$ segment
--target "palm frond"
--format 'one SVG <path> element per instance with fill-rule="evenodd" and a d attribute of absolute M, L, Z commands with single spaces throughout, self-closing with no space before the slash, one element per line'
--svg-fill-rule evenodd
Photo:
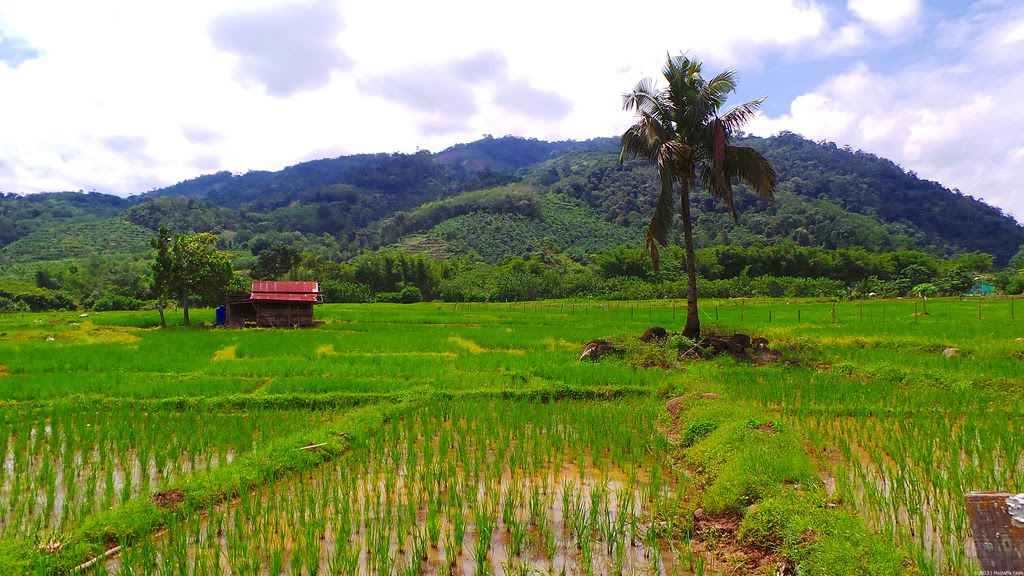
<path fill-rule="evenodd" d="M 763 199 L 774 202 L 774 193 L 777 181 L 777 174 L 775 169 L 769 161 L 761 154 L 752 148 L 741 146 L 729 146 L 727 151 L 726 174 L 729 179 L 738 178 L 748 184 L 755 193 Z"/>
<path fill-rule="evenodd" d="M 657 162 L 661 147 L 669 136 L 665 132 L 665 128 L 653 118 L 643 114 L 637 123 L 626 130 L 620 138 L 620 162 L 624 161 L 625 157 L 630 156 L 642 158 L 650 162 Z"/>
<path fill-rule="evenodd" d="M 765 98 L 763 97 L 737 105 L 721 116 L 721 118 L 730 134 L 736 133 L 745 124 L 755 116 L 757 110 Z"/>
<path fill-rule="evenodd" d="M 674 218 L 674 201 L 671 169 L 663 164 L 659 164 L 659 175 L 661 187 L 657 203 L 646 233 L 645 248 L 650 254 L 654 268 L 657 271 L 660 263 L 660 254 L 658 245 L 667 246 L 669 241 L 669 234 Z"/>
<path fill-rule="evenodd" d="M 729 94 L 736 90 L 736 83 L 738 74 L 733 69 L 728 69 L 723 71 L 706 83 L 702 92 L 702 99 L 710 105 L 714 106 L 714 112 L 720 109 L 725 103 Z"/>
<path fill-rule="evenodd" d="M 650 78 L 646 78 L 637 83 L 632 92 L 623 95 L 623 110 L 627 111 L 631 111 L 635 110 L 639 113 L 648 111 L 652 108 L 657 108 L 657 102 L 661 96 L 656 87 L 654 80 Z"/>

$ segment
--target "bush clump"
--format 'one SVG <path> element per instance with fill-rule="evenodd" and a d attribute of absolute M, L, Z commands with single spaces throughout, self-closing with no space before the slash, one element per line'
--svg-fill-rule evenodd
<path fill-rule="evenodd" d="M 377 295 L 376 300 L 383 303 L 392 303 L 409 304 L 423 301 L 421 290 L 415 286 L 404 287 L 400 292 L 382 292 Z"/>
<path fill-rule="evenodd" d="M 739 539 L 742 543 L 753 545 L 778 554 L 790 562 L 796 573 L 808 576 L 854 576 L 863 574 L 884 575 L 906 574 L 908 569 L 904 563 L 904 559 L 894 548 L 864 526 L 860 520 L 843 510 L 830 509 L 825 501 L 812 495 L 799 493 L 793 489 L 787 489 L 756 504 L 746 513 L 740 526 Z"/>

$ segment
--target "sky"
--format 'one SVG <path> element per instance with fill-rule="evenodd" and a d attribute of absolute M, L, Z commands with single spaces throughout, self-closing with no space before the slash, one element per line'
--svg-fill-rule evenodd
<path fill-rule="evenodd" d="M 622 106 L 622 95 L 644 78 L 657 78 L 667 55 L 683 53 L 704 63 L 705 78 L 730 67 L 739 73 L 738 89 L 727 106 L 765 96 L 759 115 L 746 126 L 749 133 L 766 136 L 785 130 L 886 157 L 919 176 L 981 199 L 1024 223 L 1024 2 L 1016 0 L 739 0 L 647 2 L 635 5 L 576 0 L 496 2 L 472 0 L 179 0 L 173 3 L 123 0 L 0 0 L 0 193 L 85 190 L 129 196 L 216 171 L 276 170 L 307 160 L 359 153 L 437 151 L 490 134 L 556 140 L 617 136 L 635 120 Z"/>

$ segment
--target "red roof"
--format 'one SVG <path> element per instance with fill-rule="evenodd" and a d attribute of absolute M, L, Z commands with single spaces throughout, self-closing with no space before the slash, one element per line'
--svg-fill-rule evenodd
<path fill-rule="evenodd" d="M 314 293 L 319 293 L 319 286 L 318 282 L 269 281 L 254 281 L 252 284 L 252 293 L 300 293 L 305 294 Z"/>
<path fill-rule="evenodd" d="M 315 282 L 257 281 L 253 281 L 250 300 L 275 301 L 312 302 L 319 302 L 319 284 Z"/>
<path fill-rule="evenodd" d="M 318 302 L 318 295 L 314 294 L 280 293 L 273 293 L 265 292 L 263 293 L 252 293 L 250 300 L 271 301 L 282 301 L 305 302 Z"/>

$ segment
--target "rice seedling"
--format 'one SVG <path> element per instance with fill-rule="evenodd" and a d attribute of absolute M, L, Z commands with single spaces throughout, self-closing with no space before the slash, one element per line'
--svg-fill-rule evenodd
<path fill-rule="evenodd" d="M 265 560 L 278 566 L 287 559 L 289 574 L 328 573 L 343 565 L 352 574 L 431 574 L 456 569 L 482 574 L 570 572 L 588 574 L 647 569 L 651 563 L 630 545 L 625 530 L 612 531 L 610 519 L 636 517 L 620 503 L 641 500 L 642 484 L 630 488 L 591 466 L 589 445 L 581 453 L 585 462 L 566 471 L 541 458 L 530 465 L 520 458 L 515 469 L 510 464 L 517 444 L 539 443 L 538 455 L 551 453 L 545 444 L 559 432 L 568 446 L 591 437 L 579 430 L 607 417 L 636 421 L 620 438 L 650 430 L 653 404 L 623 406 L 605 403 L 554 406 L 529 402 L 467 401 L 461 404 L 431 403 L 417 416 L 399 419 L 384 429 L 382 437 L 344 456 L 334 464 L 299 482 L 270 486 L 238 500 L 227 511 L 188 520 L 190 532 L 200 534 L 198 543 L 217 541 L 240 566 L 252 558 L 256 542 L 274 541 L 276 525 L 284 536 L 282 554 Z M 438 484 L 426 462 L 435 461 L 454 461 L 450 473 L 447 493 L 424 497 L 425 489 Z M 105 573 L 112 573 L 126 562 L 138 565 L 128 554 L 110 565 Z M 438 442 L 441 437 L 465 440 L 465 450 Z M 465 426 L 466 435 L 444 435 L 442 429 Z M 607 545 L 597 537 L 618 541 Z M 581 482 L 578 468 L 587 469 Z M 638 518 L 638 530 L 648 521 Z M 659 550 L 663 543 L 648 543 Z M 165 546 L 161 538 L 153 546 Z"/>
<path fill-rule="evenodd" d="M 665 548 L 661 532 L 646 529 L 672 517 L 689 482 L 666 462 L 672 452 L 650 422 L 661 401 L 637 402 L 625 398 L 709 391 L 760 405 L 772 418 L 802 434 L 814 452 L 832 501 L 861 515 L 912 553 L 927 573 L 977 571 L 962 495 L 976 489 L 1024 490 L 1019 464 L 1023 446 L 1019 332 L 1005 300 L 985 301 L 982 321 L 975 301 L 930 301 L 929 316 L 913 316 L 913 301 L 834 303 L 809 301 L 747 300 L 743 303 L 704 300 L 722 326 L 765 335 L 791 364 L 759 367 L 728 360 L 679 364 L 685 371 L 637 370 L 624 361 L 577 363 L 578 345 L 592 338 L 642 333 L 649 325 L 676 326 L 671 303 L 653 303 L 636 319 L 622 307 L 482 304 L 456 309 L 448 305 L 323 307 L 324 326 L 308 331 L 144 331 L 140 314 L 94 315 L 92 326 L 66 315 L 0 318 L 10 337 L 0 343 L 0 458 L 0 541 L 73 528 L 105 508 L 145 497 L 175 480 L 225 465 L 273 437 L 331 417 L 331 406 L 377 395 L 406 393 L 426 401 L 416 414 L 390 422 L 378 437 L 350 438 L 349 454 L 296 485 L 294 479 L 259 490 L 210 531 L 215 516 L 182 518 L 174 535 L 189 533 L 189 573 L 220 573 L 228 566 L 228 546 L 250 550 L 235 560 L 261 559 L 261 570 L 296 565 L 305 573 L 346 566 L 348 573 L 442 572 L 449 565 L 466 571 L 580 573 L 588 570 L 578 540 L 586 533 L 594 573 L 638 573 L 673 570 L 668 557 L 686 553 Z M 473 510 L 478 506 L 495 517 L 485 567 L 477 563 L 475 548 L 484 546 Z M 180 553 L 156 540 L 159 571 L 181 565 Z M 141 549 L 109 563 L 105 573 L 119 573 L 122 560 L 142 567 Z M 37 319 L 61 337 L 52 342 L 39 337 Z M 684 563 L 695 573 L 706 571 L 701 554 Z M 426 543 L 428 561 L 413 562 Z M 264 554 L 254 542 L 273 542 Z M 116 340 L 99 337 L 112 327 Z"/>

